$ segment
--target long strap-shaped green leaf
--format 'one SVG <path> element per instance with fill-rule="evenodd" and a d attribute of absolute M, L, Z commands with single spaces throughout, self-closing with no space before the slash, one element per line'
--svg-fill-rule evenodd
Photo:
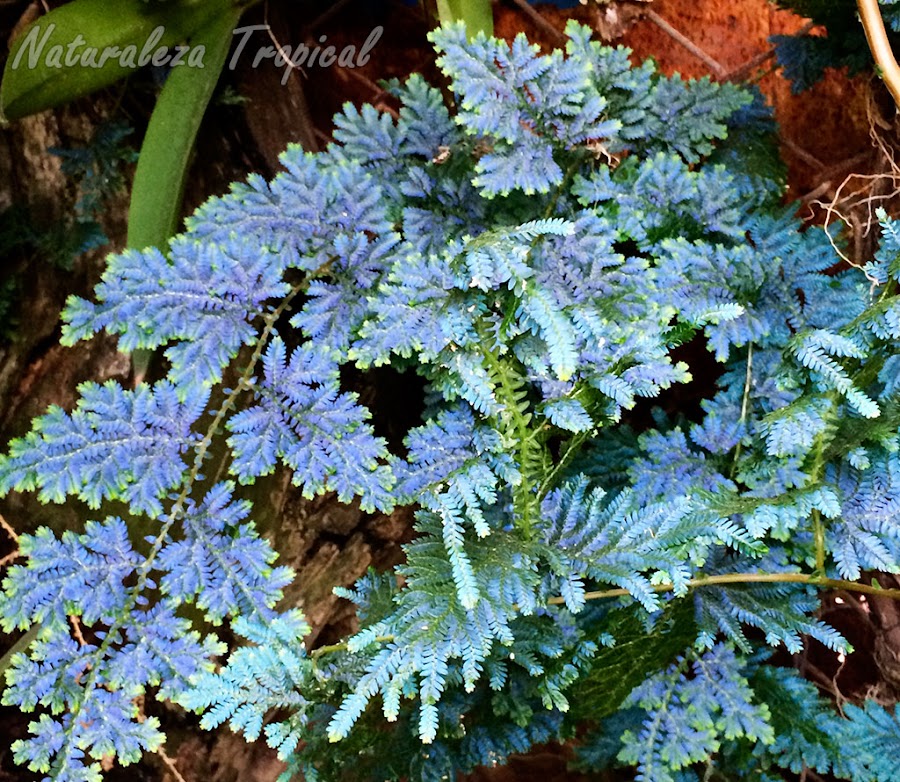
<path fill-rule="evenodd" d="M 235 27 L 244 8 L 233 7 L 224 11 L 191 37 L 191 46 L 205 46 L 203 68 L 180 66 L 171 71 L 158 98 L 143 141 L 133 184 L 128 221 L 127 242 L 128 248 L 141 249 L 150 246 L 165 247 L 176 231 L 188 170 L 189 161 L 199 127 L 226 60 Z"/>
<path fill-rule="evenodd" d="M 26 28 L 13 42 L 0 85 L 0 124 L 66 103 L 115 82 L 151 61 L 154 54 L 158 64 L 171 60 L 174 52 L 163 50 L 187 39 L 234 4 L 234 0 L 179 0 L 175 2 L 150 4 L 141 0 L 73 0 L 41 17 Z"/>
<path fill-rule="evenodd" d="M 150 119 L 141 149 L 132 189 L 127 228 L 127 246 L 136 250 L 151 246 L 165 248 L 177 230 L 191 155 L 199 127 L 227 58 L 235 27 L 244 8 L 232 7 L 198 31 L 191 41 L 192 46 L 205 46 L 204 68 L 182 67 L 173 69 L 166 80 Z M 132 354 L 133 376 L 139 383 L 146 373 L 152 355 L 152 351 L 138 350 Z"/>
<path fill-rule="evenodd" d="M 479 32 L 483 32 L 488 36 L 493 35 L 493 17 L 491 0 L 437 0 L 437 7 L 439 18 L 442 24 L 447 24 L 454 21 L 461 21 L 465 23 L 467 32 L 470 37 L 475 35 Z"/>

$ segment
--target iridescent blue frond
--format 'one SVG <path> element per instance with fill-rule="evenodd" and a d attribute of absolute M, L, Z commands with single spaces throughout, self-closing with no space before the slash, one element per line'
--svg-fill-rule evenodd
<path fill-rule="evenodd" d="M 182 482 L 186 468 L 183 454 L 198 438 L 191 429 L 204 410 L 209 395 L 199 392 L 188 401 L 180 401 L 177 387 L 165 381 L 152 386 L 143 385 L 129 392 L 110 380 L 105 384 L 86 383 L 79 387 L 81 398 L 71 415 L 56 406 L 36 421 L 32 432 L 10 444 L 9 453 L 0 458 L 0 489 L 37 490 L 42 501 L 62 503 L 68 495 L 77 497 L 96 509 L 104 499 L 124 499 L 135 511 L 157 516 L 162 512 L 161 498 Z"/>
<path fill-rule="evenodd" d="M 754 702 L 754 694 L 747 679 L 740 673 L 741 662 L 729 645 L 718 644 L 691 661 L 682 658 L 665 671 L 636 688 L 628 697 L 626 704 L 640 706 L 646 713 L 641 732 L 626 731 L 618 759 L 638 765 L 640 779 L 662 782 L 675 782 L 674 772 L 706 759 L 717 752 L 723 740 L 743 737 L 769 745 L 774 739 L 768 707 Z M 689 665 L 694 676 L 686 676 Z"/>
<path fill-rule="evenodd" d="M 221 621 L 225 616 L 250 615 L 266 616 L 281 596 L 281 589 L 291 581 L 292 573 L 289 568 L 271 566 L 277 555 L 267 541 L 257 535 L 253 524 L 245 521 L 250 509 L 249 503 L 232 500 L 233 485 L 223 482 L 214 487 L 199 506 L 188 505 L 183 518 L 184 539 L 167 543 L 160 551 L 156 566 L 165 573 L 159 582 L 162 591 L 186 602 L 195 602 L 212 621 Z"/>
<path fill-rule="evenodd" d="M 229 419 L 228 428 L 232 433 L 228 442 L 235 455 L 231 470 L 244 483 L 273 471 L 279 459 L 294 470 L 293 481 L 309 497 L 332 489 L 343 502 L 359 495 L 363 509 L 390 510 L 394 502 L 389 491 L 394 481 L 390 468 L 384 461 L 388 456 L 383 439 L 374 436 L 367 411 L 356 403 L 356 395 L 340 392 L 337 366 L 330 352 L 307 343 L 293 351 L 289 357 L 283 341 L 274 337 L 263 357 L 264 381 L 254 387 L 255 403 Z"/>

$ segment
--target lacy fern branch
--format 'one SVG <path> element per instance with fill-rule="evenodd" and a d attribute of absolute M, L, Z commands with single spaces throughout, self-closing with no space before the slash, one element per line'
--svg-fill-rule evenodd
<path fill-rule="evenodd" d="M 900 571 L 900 306 L 900 229 L 883 213 L 883 247 L 865 268 L 826 274 L 836 262 L 830 236 L 801 228 L 780 199 L 785 183 L 763 177 L 743 154 L 746 138 L 765 139 L 770 126 L 758 98 L 732 85 L 666 78 L 572 24 L 566 51 L 543 55 L 522 36 L 509 43 L 448 26 L 432 35 L 456 105 L 418 76 L 390 87 L 401 105 L 397 118 L 349 105 L 335 119 L 335 142 L 319 155 L 289 147 L 272 182 L 254 176 L 200 207 L 166 254 L 154 249 L 111 256 L 93 302 L 72 299 L 65 312 L 67 343 L 109 331 L 127 348 L 164 348 L 168 375 L 153 386 L 84 385 L 74 410 L 52 409 L 0 459 L 0 491 L 34 490 L 44 502 L 116 503 L 124 511 L 58 537 L 45 528 L 19 538 L 21 561 L 8 568 L 0 597 L 2 627 L 28 631 L 6 670 L 5 703 L 41 713 L 15 751 L 17 760 L 59 782 L 96 780 L 109 755 L 126 764 L 163 742 L 162 725 L 138 714 L 137 698 L 150 694 L 202 713 L 203 728 L 227 724 L 253 741 L 262 736 L 289 766 L 283 778 L 440 780 L 575 732 L 584 716 L 599 727 L 582 741 L 593 768 L 631 764 L 647 779 L 779 778 L 804 766 L 862 782 L 885 779 L 883 764 L 862 749 L 848 762 L 827 732 L 856 745 L 866 730 L 899 742 L 900 727 L 888 710 L 870 702 L 841 717 L 795 674 L 765 662 L 770 645 L 798 653 L 809 638 L 848 654 L 847 640 L 817 617 L 819 589 L 900 598 L 862 579 L 864 570 Z M 358 606 L 359 631 L 307 655 L 309 627 L 297 608 L 279 603 L 292 574 L 256 529 L 241 487 L 283 469 L 304 498 L 326 493 L 374 512 L 415 505 L 415 530 L 401 566 L 337 591 Z M 426 386 L 423 419 L 407 433 L 401 456 L 376 435 L 369 412 L 341 384 L 341 368 L 385 366 L 418 372 Z M 723 371 L 696 409 L 645 415 L 647 399 L 671 408 L 669 391 L 706 365 L 673 357 L 685 343 L 688 357 L 708 349 Z M 226 620 L 245 642 L 228 651 L 208 630 Z"/>

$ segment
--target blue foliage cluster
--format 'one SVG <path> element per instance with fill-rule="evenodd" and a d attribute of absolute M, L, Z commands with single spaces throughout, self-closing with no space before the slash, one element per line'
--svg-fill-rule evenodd
<path fill-rule="evenodd" d="M 816 588 L 859 580 L 865 570 L 900 571 L 899 229 L 885 214 L 883 246 L 868 268 L 825 274 L 835 261 L 828 236 L 799 226 L 777 202 L 781 184 L 714 161 L 740 159 L 727 131 L 754 116 L 751 95 L 731 85 L 665 78 L 571 24 L 567 51 L 543 55 L 522 37 L 509 44 L 446 27 L 432 35 L 456 101 L 455 112 L 418 76 L 394 87 L 400 116 L 347 106 L 336 120 L 335 144 L 316 156 L 291 147 L 271 183 L 255 176 L 200 208 L 166 254 L 151 248 L 113 256 L 91 302 L 73 298 L 64 315 L 68 343 L 105 331 L 119 335 L 122 349 L 164 348 L 169 374 L 151 386 L 84 385 L 74 410 L 52 409 L 0 459 L 0 491 L 36 490 L 44 502 L 82 501 L 104 518 L 59 538 L 45 528 L 19 539 L 23 561 L 9 568 L 0 591 L 0 620 L 5 631 L 31 629 L 33 642 L 10 659 L 3 702 L 41 713 L 14 748 L 17 760 L 58 782 L 97 780 L 105 758 L 128 764 L 163 744 L 160 723 L 141 714 L 138 700 L 151 692 L 255 739 L 263 734 L 295 773 L 322 780 L 353 778 L 439 780 L 570 733 L 579 715 L 600 724 L 581 755 L 595 767 L 629 764 L 652 782 L 729 777 L 775 780 L 804 766 L 859 782 L 894 779 L 891 750 L 874 753 L 868 735 L 900 749 L 900 723 L 875 702 L 836 713 L 796 673 L 763 663 L 768 645 L 800 650 L 806 636 L 846 653 L 845 639 L 817 618 Z M 361 629 L 342 643 L 307 653 L 304 617 L 279 601 L 292 575 L 257 530 L 241 485 L 284 469 L 305 497 L 331 492 L 372 512 L 416 504 L 416 534 L 395 574 L 371 574 L 341 594 L 357 603 Z M 340 368 L 388 365 L 417 371 L 428 383 L 424 421 L 407 434 L 403 456 L 391 452 L 356 395 L 342 388 Z M 656 426 L 642 425 L 639 404 L 691 379 L 691 365 L 673 358 L 673 348 L 688 342 L 712 352 L 723 372 L 693 418 L 655 413 Z M 622 680 L 607 676 L 604 665 L 626 648 L 637 649 Z M 228 651 L 210 630 L 225 621 L 246 642 Z"/>

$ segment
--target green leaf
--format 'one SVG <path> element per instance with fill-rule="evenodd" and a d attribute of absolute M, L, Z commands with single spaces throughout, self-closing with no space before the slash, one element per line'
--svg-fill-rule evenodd
<path fill-rule="evenodd" d="M 192 34 L 235 5 L 235 0 L 177 0 L 167 3 L 147 3 L 141 0 L 73 0 L 40 18 L 26 28 L 13 44 L 0 85 L 0 122 L 17 119 L 70 101 L 113 83 L 152 61 L 156 51 L 156 65 L 169 63 L 176 52 L 171 48 L 163 54 L 162 47 L 171 47 L 190 38 Z M 184 64 L 173 72 L 190 67 Z"/>
<path fill-rule="evenodd" d="M 614 646 L 601 648 L 593 658 L 590 671 L 580 680 L 570 699 L 570 716 L 576 720 L 586 719 L 599 720 L 612 715 L 635 687 L 645 681 L 647 677 L 667 667 L 695 641 L 697 632 L 694 620 L 694 603 L 691 596 L 671 602 L 652 631 L 648 632 L 644 624 L 646 615 L 632 607 L 615 609 L 608 614 L 603 624 L 604 631 L 617 639 Z"/>
<path fill-rule="evenodd" d="M 165 247 L 176 231 L 191 154 L 199 127 L 227 58 L 234 28 L 243 10 L 232 7 L 205 25 L 192 36 L 190 44 L 205 46 L 204 68 L 181 67 L 173 69 L 166 80 L 150 119 L 141 149 L 132 190 L 128 221 L 127 244 L 129 248 L 142 249 L 150 246 Z"/>
<path fill-rule="evenodd" d="M 482 31 L 487 36 L 493 35 L 493 16 L 491 0 L 437 0 L 438 13 L 441 24 L 445 25 L 457 21 L 462 21 L 466 24 L 467 33 L 471 37 Z"/>

